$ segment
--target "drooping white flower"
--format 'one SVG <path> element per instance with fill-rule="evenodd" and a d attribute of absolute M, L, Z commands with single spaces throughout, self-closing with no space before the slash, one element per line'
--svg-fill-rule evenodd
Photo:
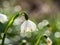
<path fill-rule="evenodd" d="M 50 30 L 46 30 L 45 33 L 47 36 L 50 36 L 51 32 Z"/>
<path fill-rule="evenodd" d="M 13 25 L 17 25 L 21 24 L 24 20 L 24 17 L 19 17 L 15 19 Z"/>
<path fill-rule="evenodd" d="M 52 28 L 50 27 L 48 27 L 44 33 L 45 34 L 48 36 L 50 36 Z"/>
<path fill-rule="evenodd" d="M 0 22 L 3 23 L 7 22 L 8 20 L 7 16 L 3 14 L 0 14 Z"/>
<path fill-rule="evenodd" d="M 47 41 L 47 45 L 52 45 L 52 41 L 48 36 Z"/>
<path fill-rule="evenodd" d="M 41 21 L 38 25 L 38 28 L 41 29 L 44 27 L 43 23 Z"/>
<path fill-rule="evenodd" d="M 48 20 L 44 20 L 38 24 L 38 28 L 41 29 L 45 26 L 47 26 L 49 24 Z"/>
<path fill-rule="evenodd" d="M 24 21 L 24 22 L 21 26 L 21 33 L 31 32 L 36 30 L 36 24 L 29 20 L 28 20 Z"/>
<path fill-rule="evenodd" d="M 45 26 L 49 24 L 48 20 L 44 20 L 42 21 L 44 25 Z"/>
<path fill-rule="evenodd" d="M 20 23 L 20 19 L 18 17 L 16 20 L 15 18 L 13 25 L 19 25 Z"/>
<path fill-rule="evenodd" d="M 55 32 L 54 36 L 56 37 L 54 38 L 60 38 L 60 32 Z"/>

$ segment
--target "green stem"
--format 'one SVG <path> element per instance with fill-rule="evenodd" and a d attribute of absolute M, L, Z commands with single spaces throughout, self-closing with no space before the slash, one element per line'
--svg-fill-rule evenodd
<path fill-rule="evenodd" d="M 5 33 L 3 36 L 2 43 L 2 45 L 4 45 L 4 42 L 6 35 Z"/>
<path fill-rule="evenodd" d="M 5 29 L 2 41 L 2 45 L 4 45 L 4 43 L 6 35 L 7 32 L 9 27 L 11 27 L 14 21 L 19 15 L 19 12 L 18 14 L 14 16 L 9 20 Z M 25 19 L 28 20 L 28 17 L 26 13 L 24 12 Z M 20 15 L 22 14 L 21 12 Z"/>
<path fill-rule="evenodd" d="M 28 19 L 28 15 L 25 11 L 21 11 L 21 13 L 19 13 L 19 14 L 24 16 L 27 21 Z"/>
<path fill-rule="evenodd" d="M 39 45 L 41 38 L 43 37 L 47 38 L 47 36 L 45 35 L 41 35 L 38 39 L 36 43 L 35 44 L 35 45 Z"/>
<path fill-rule="evenodd" d="M 25 19 L 28 20 L 28 17 L 27 13 L 24 13 Z"/>
<path fill-rule="evenodd" d="M 17 15 L 13 16 L 8 22 L 6 27 L 5 28 L 3 37 L 2 41 L 2 45 L 4 45 L 4 43 L 6 35 L 7 32 L 9 27 L 11 27 L 14 21 L 19 15 L 18 13 Z"/>
<path fill-rule="evenodd" d="M 36 45 L 38 45 L 39 44 L 42 37 L 43 36 L 40 36 L 35 44 Z"/>

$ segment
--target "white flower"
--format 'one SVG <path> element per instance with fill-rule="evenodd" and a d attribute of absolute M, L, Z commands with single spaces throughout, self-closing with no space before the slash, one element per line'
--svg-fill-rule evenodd
<path fill-rule="evenodd" d="M 57 38 L 60 38 L 60 32 L 55 32 L 54 36 Z"/>
<path fill-rule="evenodd" d="M 46 30 L 45 33 L 47 36 L 50 36 L 51 32 L 50 30 Z"/>
<path fill-rule="evenodd" d="M 44 20 L 38 24 L 38 28 L 41 29 L 45 26 L 47 26 L 49 24 L 48 20 Z"/>
<path fill-rule="evenodd" d="M 16 18 L 14 21 L 13 25 L 19 25 L 21 23 L 20 18 Z"/>
<path fill-rule="evenodd" d="M 48 20 L 44 20 L 42 21 L 44 25 L 45 26 L 49 24 Z"/>
<path fill-rule="evenodd" d="M 38 25 L 38 28 L 41 29 L 44 27 L 43 23 L 41 21 Z"/>
<path fill-rule="evenodd" d="M 15 19 L 13 25 L 17 25 L 21 24 L 24 20 L 24 17 L 19 17 Z"/>
<path fill-rule="evenodd" d="M 36 30 L 36 24 L 29 20 L 28 20 L 24 21 L 24 22 L 21 26 L 21 33 L 31 32 Z"/>
<path fill-rule="evenodd" d="M 52 45 L 52 41 L 48 36 L 47 41 L 47 45 Z"/>
<path fill-rule="evenodd" d="M 8 20 L 7 16 L 3 14 L 0 14 L 0 22 L 3 23 L 7 22 Z"/>

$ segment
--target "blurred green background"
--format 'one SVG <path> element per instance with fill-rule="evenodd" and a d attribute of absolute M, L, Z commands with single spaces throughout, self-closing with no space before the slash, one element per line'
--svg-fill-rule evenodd
<path fill-rule="evenodd" d="M 49 37 L 51 38 L 51 40 L 52 40 L 53 44 L 52 45 L 60 45 L 60 0 L 0 0 L 0 13 L 4 14 L 8 16 L 8 19 L 10 19 L 12 17 L 12 15 L 15 15 L 16 14 L 16 12 L 20 12 L 20 11 L 26 11 L 28 14 L 30 20 L 31 20 L 36 23 L 37 26 L 39 22 L 41 22 L 42 20 L 48 20 L 50 24 L 51 28 L 52 28 L 51 33 Z M 11 28 L 9 28 L 6 39 L 7 38 L 6 44 L 8 42 L 8 44 L 5 45 L 24 45 L 24 44 L 21 44 L 25 40 L 27 44 L 26 45 L 34 45 L 34 43 L 36 42 L 37 38 L 39 38 L 39 36 L 41 36 L 41 34 L 43 34 L 44 33 L 44 31 L 47 31 L 44 29 L 44 31 L 40 30 L 36 32 L 31 33 L 32 35 L 30 38 L 29 36 L 25 37 L 24 38 L 20 36 L 20 27 L 22 23 L 24 21 L 24 17 L 23 16 L 20 17 L 21 22 L 20 23 L 19 25 L 12 25 Z M 0 28 L 2 27 L 2 29 L 0 29 L 0 32 L 2 32 L 3 29 L 4 29 L 4 27 L 6 24 L 2 24 L 2 26 L 0 26 Z M 46 45 L 42 38 L 42 40 L 43 41 L 42 44 L 39 44 L 39 45 Z M 0 38 L 2 38 L 3 35 L 3 33 L 0 34 L 1 35 Z M 1 39 L 0 39 L 0 44 L 1 44 Z M 30 35 L 30 33 L 28 33 Z M 36 38 L 36 37 L 38 37 Z M 28 37 L 28 38 L 27 37 Z"/>

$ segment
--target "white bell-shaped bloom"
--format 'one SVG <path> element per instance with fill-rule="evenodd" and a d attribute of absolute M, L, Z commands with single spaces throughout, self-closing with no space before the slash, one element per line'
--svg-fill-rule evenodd
<path fill-rule="evenodd" d="M 13 25 L 19 25 L 21 23 L 20 18 L 16 18 L 18 19 L 15 19 Z"/>
<path fill-rule="evenodd" d="M 38 28 L 41 29 L 44 27 L 43 23 L 41 21 L 38 25 Z"/>
<path fill-rule="evenodd" d="M 46 30 L 45 33 L 47 36 L 50 36 L 51 32 L 50 30 Z"/>
<path fill-rule="evenodd" d="M 47 45 L 52 45 L 52 41 L 48 36 L 47 41 Z"/>
<path fill-rule="evenodd" d="M 56 37 L 54 38 L 60 38 L 60 32 L 55 32 L 54 36 Z"/>
<path fill-rule="evenodd" d="M 36 24 L 29 20 L 28 20 L 24 21 L 24 22 L 21 26 L 21 33 L 32 32 L 36 30 Z"/>
<path fill-rule="evenodd" d="M 38 28 L 41 29 L 45 26 L 47 26 L 49 24 L 48 20 L 44 20 L 38 24 Z"/>
<path fill-rule="evenodd" d="M 19 17 L 15 19 L 13 25 L 19 25 L 24 21 L 24 17 Z"/>
<path fill-rule="evenodd" d="M 7 16 L 3 14 L 0 14 L 0 22 L 3 23 L 7 22 L 8 20 Z"/>
<path fill-rule="evenodd" d="M 48 20 L 44 20 L 42 21 L 44 25 L 45 26 L 49 24 Z"/>

